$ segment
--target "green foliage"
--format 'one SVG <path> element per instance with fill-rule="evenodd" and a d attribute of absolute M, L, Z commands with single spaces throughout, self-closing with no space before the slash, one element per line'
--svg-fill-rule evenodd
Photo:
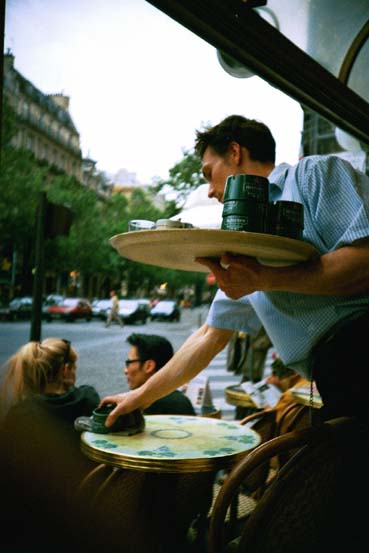
<path fill-rule="evenodd" d="M 201 159 L 194 151 L 184 150 L 183 153 L 183 159 L 174 165 L 169 171 L 169 179 L 165 180 L 159 178 L 153 187 L 154 191 L 161 191 L 164 187 L 168 187 L 178 192 L 178 199 L 182 199 L 192 190 L 197 188 L 201 184 L 206 182 L 202 175 Z"/>
<path fill-rule="evenodd" d="M 2 159 L 0 177 L 0 234 L 2 238 L 2 249 L 11 245 L 20 246 L 34 235 L 38 195 L 42 187 L 46 172 L 45 168 L 36 165 L 32 154 L 24 150 L 16 150 L 10 146 L 5 146 L 2 151 Z"/>
<path fill-rule="evenodd" d="M 48 201 L 69 207 L 74 215 L 69 235 L 46 240 L 45 248 L 46 270 L 49 274 L 77 271 L 86 276 L 98 276 L 118 285 L 125 280 L 128 284 L 129 294 L 134 294 L 138 286 L 145 285 L 148 291 L 166 281 L 170 295 L 187 285 L 194 284 L 201 286 L 204 281 L 204 274 L 165 269 L 141 263 L 136 263 L 123 258 L 111 247 L 109 240 L 113 235 L 126 232 L 129 219 L 149 219 L 155 221 L 161 218 L 170 218 L 180 210 L 175 202 L 154 202 L 152 194 L 160 192 L 166 183 L 182 194 L 196 187 L 204 181 L 201 175 L 201 163 L 195 154 L 185 150 L 183 159 L 170 170 L 170 180 L 159 183 L 148 192 L 136 187 L 129 199 L 119 193 L 107 198 L 101 198 L 92 190 L 45 163 L 39 161 L 28 151 L 14 148 L 10 142 L 16 131 L 14 114 L 5 102 L 3 119 L 0 182 L 0 257 L 10 257 L 15 249 L 23 266 L 17 269 L 25 275 L 31 275 L 34 260 L 35 223 L 40 191 L 46 190 Z"/>

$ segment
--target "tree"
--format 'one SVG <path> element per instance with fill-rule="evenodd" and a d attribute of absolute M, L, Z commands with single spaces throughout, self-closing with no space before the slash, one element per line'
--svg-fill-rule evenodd
<path fill-rule="evenodd" d="M 206 182 L 202 175 L 201 160 L 199 156 L 193 151 L 187 150 L 183 150 L 183 159 L 174 165 L 169 171 L 169 179 L 157 179 L 152 189 L 157 192 L 162 191 L 166 186 L 178 192 L 178 197 L 177 202 L 183 200 L 191 190 L 196 189 L 201 184 Z"/>
<path fill-rule="evenodd" d="M 100 295 L 102 290 L 107 291 L 113 283 L 117 287 L 124 279 L 128 284 L 129 294 L 135 294 L 138 286 L 144 283 L 148 291 L 167 281 L 169 293 L 173 294 L 184 286 L 198 282 L 200 274 L 172 270 L 130 261 L 119 256 L 109 243 L 109 238 L 116 234 L 126 232 L 131 219 L 149 219 L 155 221 L 162 218 L 170 218 L 180 210 L 177 202 L 166 202 L 159 208 L 153 195 L 169 185 L 181 195 L 186 193 L 203 182 L 200 159 L 192 152 L 184 151 L 184 158 L 170 169 L 170 180 L 159 180 L 149 193 L 140 188 L 134 190 L 130 199 L 119 194 L 103 199 L 93 190 L 87 188 L 75 179 L 61 172 L 44 161 L 39 161 L 27 150 L 17 149 L 10 143 L 17 130 L 15 114 L 5 100 L 3 109 L 0 185 L 0 259 L 11 259 L 13 251 L 17 251 L 22 276 L 17 275 L 21 293 L 30 293 L 32 289 L 32 270 L 34 263 L 35 220 L 40 191 L 46 190 L 48 201 L 70 207 L 74 216 L 69 236 L 60 236 L 46 240 L 46 270 L 49 275 L 70 274 L 73 270 L 84 275 L 84 294 L 92 295 L 91 281 L 95 282 L 95 294 Z"/>

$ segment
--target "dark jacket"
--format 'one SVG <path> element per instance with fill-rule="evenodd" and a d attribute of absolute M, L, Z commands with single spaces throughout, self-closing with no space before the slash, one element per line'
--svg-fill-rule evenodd
<path fill-rule="evenodd" d="M 153 403 L 146 409 L 144 411 L 144 415 L 164 414 L 187 415 L 191 415 L 195 416 L 196 413 L 192 404 L 188 397 L 178 390 L 176 390 L 164 397 L 159 399 Z"/>

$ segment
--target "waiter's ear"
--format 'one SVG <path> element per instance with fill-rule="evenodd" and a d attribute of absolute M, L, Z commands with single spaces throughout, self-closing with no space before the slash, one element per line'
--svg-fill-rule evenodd
<path fill-rule="evenodd" d="M 234 141 L 232 141 L 229 145 L 228 151 L 227 154 L 229 155 L 230 161 L 232 161 L 235 165 L 239 166 L 242 162 L 242 158 L 243 154 L 241 145 Z"/>

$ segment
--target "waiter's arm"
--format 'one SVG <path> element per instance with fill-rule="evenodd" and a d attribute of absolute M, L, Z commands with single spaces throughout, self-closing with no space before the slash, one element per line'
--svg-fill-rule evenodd
<path fill-rule="evenodd" d="M 197 260 L 208 267 L 215 274 L 219 288 L 223 290 L 229 298 L 236 299 L 257 291 L 285 291 L 313 295 L 339 296 L 346 295 L 357 295 L 369 292 L 369 237 L 357 241 L 352 245 L 343 247 L 314 259 L 294 265 L 283 267 L 273 267 L 260 264 L 256 259 L 246 256 L 223 255 L 221 259 L 222 266 L 229 266 L 225 270 L 220 264 L 209 258 L 198 258 Z"/>
<path fill-rule="evenodd" d="M 208 365 L 213 358 L 226 346 L 232 336 L 233 330 L 216 328 L 205 324 L 189 337 L 164 367 L 163 367 L 140 387 L 127 393 L 104 397 L 100 405 L 107 403 L 116 403 L 117 407 L 112 411 L 107 420 L 107 426 L 111 425 L 120 414 L 127 413 L 139 408 L 145 408 L 158 399 L 168 394 L 189 381 Z"/>

